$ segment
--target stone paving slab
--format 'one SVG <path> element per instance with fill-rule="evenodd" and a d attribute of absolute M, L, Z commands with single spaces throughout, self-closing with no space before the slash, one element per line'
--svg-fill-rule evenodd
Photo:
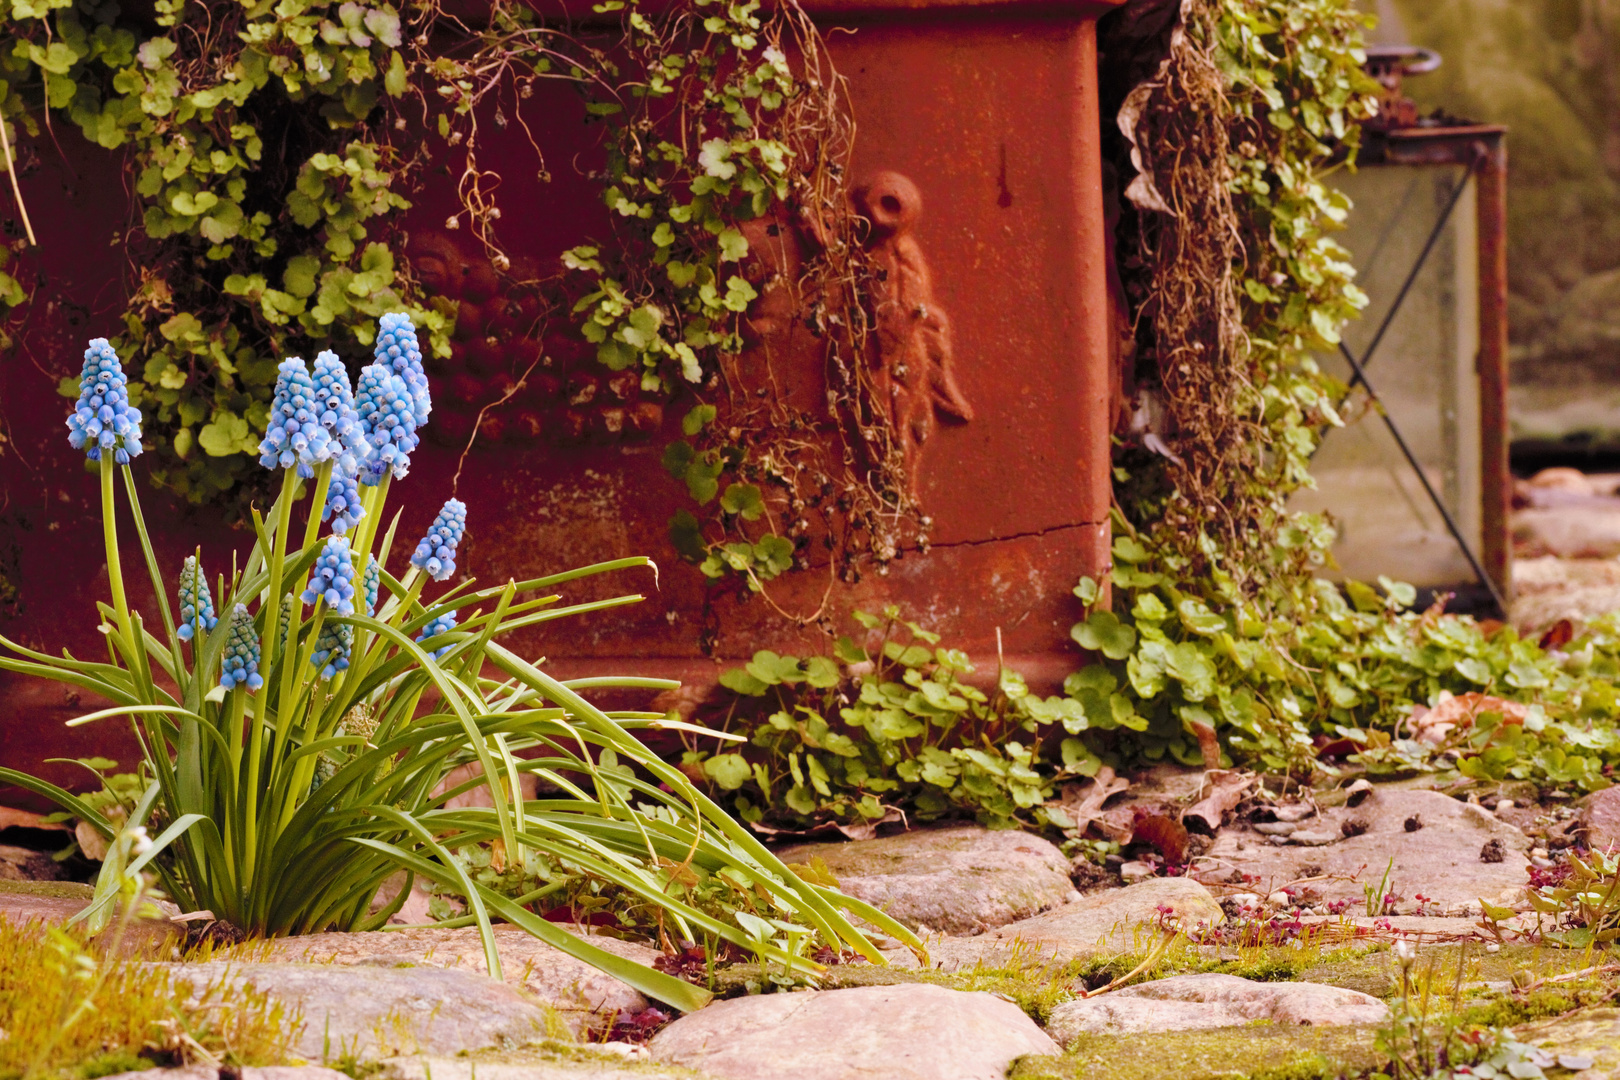
<path fill-rule="evenodd" d="M 1019 961 L 1065 961 L 1102 952 L 1121 952 L 1147 948 L 1159 936 L 1161 920 L 1167 925 L 1216 925 L 1223 917 L 1222 909 L 1206 887 L 1188 878 L 1155 878 L 1138 884 L 1086 894 L 1073 903 L 977 936 L 964 938 L 932 936 L 925 939 L 933 968 L 951 973 L 981 964 L 996 965 Z M 890 964 L 904 969 L 919 966 L 907 949 L 891 949 L 884 953 Z"/>
<path fill-rule="evenodd" d="M 1330 875 L 1357 880 L 1322 880 L 1308 883 L 1327 901 L 1342 899 L 1364 904 L 1363 885 L 1377 886 L 1390 868 L 1389 890 L 1411 903 L 1419 892 L 1437 903 L 1441 914 L 1477 913 L 1479 899 L 1505 906 L 1522 906 L 1531 844 L 1523 832 L 1480 807 L 1431 791 L 1377 788 L 1357 806 L 1335 807 L 1297 824 L 1301 830 L 1338 837 L 1320 846 L 1293 846 L 1284 838 L 1229 828 L 1222 831 L 1198 864 L 1206 879 L 1236 869 L 1260 879 L 1249 888 L 1263 896 L 1297 879 Z M 1481 851 L 1490 841 L 1500 841 L 1501 862 L 1482 861 Z M 1359 835 L 1345 836 L 1345 823 L 1366 827 Z"/>
<path fill-rule="evenodd" d="M 1146 982 L 1097 997 L 1067 1002 L 1054 1008 L 1047 1026 L 1048 1034 L 1067 1047 L 1082 1033 L 1120 1034 L 1239 1027 L 1259 1022 L 1313 1026 L 1373 1025 L 1386 1023 L 1390 1009 L 1375 997 L 1355 991 L 1306 982 L 1258 982 L 1230 975 L 1209 973 L 1178 976 Z"/>
<path fill-rule="evenodd" d="M 454 1057 L 400 1057 L 380 1060 L 377 1080 L 713 1080 L 705 1074 L 677 1066 L 653 1063 L 645 1047 L 626 1047 L 640 1053 L 626 1055 L 600 1051 L 591 1045 L 562 1053 L 528 1050 L 502 1054 L 482 1054 Z"/>
<path fill-rule="evenodd" d="M 701 1069 L 728 1080 L 1002 1080 L 1013 1061 L 1025 1055 L 1055 1054 L 1059 1048 L 1017 1005 L 986 993 L 968 993 L 925 984 L 877 986 L 831 991 L 768 994 L 720 1001 L 678 1020 L 655 1036 L 649 1045 L 656 1059 Z"/>
<path fill-rule="evenodd" d="M 785 863 L 807 864 L 820 857 L 837 878 L 841 891 L 881 908 L 906 926 L 957 935 L 976 934 L 1069 902 L 1077 894 L 1069 877 L 1070 863 L 1050 841 L 1015 830 L 990 830 L 971 825 L 919 830 L 871 840 L 799 845 L 779 852 Z"/>
<path fill-rule="evenodd" d="M 1522 1041 L 1543 1047 L 1555 1053 L 1587 1055 L 1594 1059 L 1592 1067 L 1573 1074 L 1573 1080 L 1620 1080 L 1620 1008 L 1599 1008 L 1586 1010 L 1555 1019 L 1516 1028 L 1513 1034 Z"/>
<path fill-rule="evenodd" d="M 0 918 L 16 925 L 39 923 L 43 925 L 63 925 L 87 905 L 94 893 L 90 886 L 67 882 L 21 882 L 0 880 Z M 166 957 L 183 936 L 181 930 L 164 918 L 140 918 L 132 921 L 124 932 L 119 952 L 124 955 L 154 958 Z M 159 902 L 152 907 L 166 915 L 179 914 L 175 905 Z"/>
<path fill-rule="evenodd" d="M 557 1034 L 557 1015 L 530 1002 L 513 987 L 470 971 L 423 967 L 273 963 L 212 962 L 176 966 L 176 976 L 190 981 L 197 993 L 227 980 L 247 984 L 282 1003 L 303 1022 L 292 1043 L 292 1053 L 308 1061 L 329 1061 L 345 1055 L 375 1057 L 414 1053 L 451 1055 L 490 1047 L 520 1045 Z"/>
<path fill-rule="evenodd" d="M 521 988 L 557 1012 L 576 1034 L 586 1024 L 611 1016 L 632 1016 L 648 1008 L 648 1000 L 628 984 L 562 952 L 514 926 L 498 925 L 493 929 L 506 983 Z M 284 960 L 342 965 L 384 965 L 407 964 L 488 974 L 481 938 L 476 928 L 436 928 L 346 933 L 328 933 L 291 937 L 249 947 L 241 955 L 257 960 Z M 605 936 L 590 936 L 591 945 L 650 967 L 660 954 L 645 946 Z"/>

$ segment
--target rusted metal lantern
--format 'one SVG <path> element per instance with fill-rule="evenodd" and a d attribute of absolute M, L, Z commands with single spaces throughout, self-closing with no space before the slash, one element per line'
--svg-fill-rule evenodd
<path fill-rule="evenodd" d="M 1109 312 L 1099 136 L 1095 20 L 1119 0 L 810 0 L 806 3 L 848 85 L 857 127 L 850 192 L 873 221 L 873 256 L 889 271 L 891 320 L 876 357 L 893 380 L 896 419 L 908 433 L 917 498 L 934 524 L 930 544 L 851 584 L 833 579 L 823 561 L 776 579 L 769 602 L 718 592 L 671 550 L 666 526 L 687 495 L 659 465 L 662 448 L 679 433 L 679 417 L 603 369 L 569 380 L 539 378 L 497 409 L 486 411 L 512 351 L 538 356 L 550 343 L 511 337 L 497 275 L 443 224 L 458 206 L 451 176 L 431 177 L 411 216 L 413 264 L 429 287 L 461 305 L 455 358 L 431 372 L 436 411 L 410 477 L 393 489 L 407 507 L 399 535 L 416 536 L 452 488 L 469 504 L 469 531 L 458 562 L 483 582 L 535 576 L 624 555 L 651 554 L 663 573 L 591 587 L 648 593 L 647 601 L 552 630 L 537 628 L 516 646 L 568 677 L 606 671 L 671 676 L 702 685 L 761 647 L 786 652 L 823 648 L 819 630 L 786 616 L 824 614 L 842 625 L 849 611 L 893 604 L 974 655 L 992 678 L 996 656 L 1049 687 L 1079 663 L 1068 633 L 1079 612 L 1070 590 L 1084 574 L 1104 579 L 1110 561 Z M 16 601 L 0 614 L 0 631 L 36 646 L 94 656 L 93 602 L 106 588 L 88 481 L 60 434 L 64 405 L 42 372 L 13 362 L 0 370 L 15 453 L 0 455 L 10 501 L 4 528 Z M 73 218 L 79 200 L 117 208 L 124 201 L 115 163 L 76 151 L 75 172 L 51 166 L 23 182 L 47 251 L 57 245 L 78 321 L 50 329 L 62 374 L 90 336 L 111 331 L 118 311 L 116 273 L 93 255 L 116 225 Z M 549 185 L 534 180 L 532 151 L 515 133 L 505 237 L 513 254 L 547 264 L 589 237 L 604 213 L 591 183 L 558 166 Z M 61 721 L 94 706 L 30 680 L 0 673 L 0 764 L 36 770 L 45 756 L 134 755 L 115 728 L 65 735 Z M 184 555 L 201 543 L 207 564 L 224 567 L 249 538 L 202 513 L 147 503 L 159 561 L 177 574 Z M 524 119 L 556 163 L 590 149 L 578 98 L 562 86 L 525 103 Z M 772 363 L 790 394 L 816 387 L 821 357 L 777 343 Z M 927 392 L 911 390 L 919 363 L 938 374 Z M 481 420 L 491 434 L 465 453 L 466 438 Z M 90 244 L 70 240 L 101 228 Z"/>
<path fill-rule="evenodd" d="M 1507 379 L 1506 168 L 1505 128 L 1442 117 L 1425 119 L 1401 92 L 1401 78 L 1430 71 L 1441 62 L 1435 53 L 1411 47 L 1369 48 L 1369 69 L 1385 88 L 1379 115 L 1365 126 L 1357 171 L 1334 179 L 1356 204 L 1341 242 L 1349 248 L 1370 303 L 1364 317 L 1346 328 L 1341 354 L 1322 358 L 1325 367 L 1350 384 L 1374 387 L 1382 413 L 1328 434 L 1312 464 L 1318 487 L 1295 498 L 1295 507 L 1332 511 L 1342 528 L 1334 553 L 1344 576 L 1366 580 L 1381 574 L 1431 590 L 1453 592 L 1462 606 L 1479 611 L 1498 609 L 1511 597 L 1506 392 Z"/>

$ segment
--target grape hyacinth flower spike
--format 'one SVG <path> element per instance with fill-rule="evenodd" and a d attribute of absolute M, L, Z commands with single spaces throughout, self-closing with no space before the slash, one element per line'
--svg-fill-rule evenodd
<path fill-rule="evenodd" d="M 375 363 L 362 369 L 354 400 L 362 428 L 370 447 L 369 456 L 362 464 L 359 479 L 365 486 L 375 486 L 391 469 L 394 479 L 403 479 L 409 471 L 409 455 L 418 446 L 417 423 L 410 394 L 406 384 L 383 363 Z"/>
<path fill-rule="evenodd" d="M 348 539 L 343 536 L 330 536 L 313 566 L 309 584 L 301 596 L 303 603 L 310 605 L 323 600 L 329 610 L 345 615 L 352 615 L 354 611 L 353 599 L 355 592 L 353 580 L 354 574 Z"/>
<path fill-rule="evenodd" d="M 141 452 L 141 412 L 130 404 L 126 377 L 116 353 L 105 338 L 92 339 L 84 355 L 78 402 L 67 421 L 70 443 L 76 449 L 85 449 L 89 459 L 99 461 L 103 450 L 113 450 L 117 464 L 126 464 Z"/>
<path fill-rule="evenodd" d="M 414 640 L 419 643 L 455 628 L 456 624 L 456 615 L 453 610 L 436 617 L 425 624 L 421 632 Z M 428 653 L 433 659 L 438 660 L 454 646 L 446 645 Z"/>
<path fill-rule="evenodd" d="M 431 414 L 431 397 L 423 366 L 423 358 L 414 326 L 408 313 L 398 312 L 383 315 L 379 321 L 379 330 L 374 353 L 376 361 L 386 365 L 403 381 L 410 395 L 417 427 L 424 425 Z"/>
<path fill-rule="evenodd" d="M 357 473 L 361 462 L 370 454 L 371 448 L 359 418 L 347 370 L 336 354 L 330 351 L 322 351 L 315 361 L 312 378 L 319 415 L 318 421 L 329 437 L 338 471 L 353 475 Z"/>
<path fill-rule="evenodd" d="M 278 616 L 277 649 L 278 654 L 285 654 L 291 611 L 294 602 L 294 595 L 288 591 L 283 597 Z"/>
<path fill-rule="evenodd" d="M 314 466 L 332 459 L 336 452 L 330 435 L 320 422 L 321 412 L 314 383 L 303 360 L 299 358 L 289 358 L 280 363 L 266 435 L 260 445 L 260 463 L 266 468 L 297 468 L 299 476 L 307 479 L 314 477 Z"/>
<path fill-rule="evenodd" d="M 353 640 L 353 627 L 348 624 L 343 624 L 327 622 L 323 624 L 310 658 L 311 664 L 320 669 L 320 677 L 330 680 L 349 667 L 349 658 Z"/>
<path fill-rule="evenodd" d="M 177 628 L 176 636 L 183 641 L 188 641 L 198 634 L 205 634 L 213 630 L 217 624 L 217 620 L 209 586 L 195 556 L 188 556 L 185 561 L 180 579 L 178 595 L 182 625 Z"/>
<path fill-rule="evenodd" d="M 349 532 L 365 516 L 359 490 L 354 475 L 339 467 L 333 472 L 328 489 L 327 498 L 322 511 L 322 521 L 330 520 L 333 534 L 343 534 Z"/>
<path fill-rule="evenodd" d="M 258 671 L 260 659 L 260 645 L 251 616 L 244 605 L 236 604 L 231 613 L 228 638 L 221 664 L 220 686 L 228 690 L 244 684 L 251 692 L 263 687 L 263 679 Z"/>
<path fill-rule="evenodd" d="M 422 569 L 435 581 L 445 581 L 455 572 L 455 553 L 465 528 L 467 508 L 462 501 L 452 498 L 447 501 L 417 546 L 410 560 L 413 565 Z"/>
<path fill-rule="evenodd" d="M 374 556 L 368 555 L 366 567 L 362 576 L 362 592 L 364 600 L 364 613 L 369 616 L 374 614 L 379 593 L 381 572 L 380 565 Z"/>

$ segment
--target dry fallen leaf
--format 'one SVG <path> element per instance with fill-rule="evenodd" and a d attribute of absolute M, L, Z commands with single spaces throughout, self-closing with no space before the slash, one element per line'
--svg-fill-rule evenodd
<path fill-rule="evenodd" d="M 1134 823 L 1132 842 L 1147 842 L 1158 850 L 1169 864 L 1183 864 L 1186 860 L 1189 835 L 1187 829 L 1176 819 L 1165 814 L 1138 808 Z"/>
<path fill-rule="evenodd" d="M 1545 631 L 1538 642 L 1538 646 L 1542 649 L 1548 651 L 1560 649 L 1574 638 L 1574 626 L 1569 618 L 1561 618 Z"/>
<path fill-rule="evenodd" d="M 839 837 L 850 840 L 866 840 L 874 838 L 879 826 L 896 822 L 905 823 L 905 817 L 898 809 L 889 808 L 881 818 L 847 825 L 834 822 L 824 822 L 805 829 L 796 830 L 779 828 L 759 823 L 752 823 L 748 826 L 754 832 L 770 840 L 808 840 Z"/>
<path fill-rule="evenodd" d="M 1493 712 L 1501 715 L 1505 724 L 1522 726 L 1528 714 L 1527 706 L 1475 691 L 1453 696 L 1449 691 L 1441 691 L 1435 708 L 1414 707 L 1410 721 L 1416 740 L 1432 745 L 1441 745 L 1454 729 L 1466 730 L 1472 727 L 1477 717 L 1484 712 Z"/>
<path fill-rule="evenodd" d="M 1060 789 L 1060 799 L 1048 801 L 1047 806 L 1059 811 L 1073 823 L 1070 830 L 1074 836 L 1083 836 L 1091 823 L 1101 821 L 1104 816 L 1103 806 L 1110 798 L 1127 790 L 1130 786 L 1129 781 L 1117 776 L 1109 766 L 1102 766 L 1094 777 L 1088 780 L 1065 783 Z M 1116 839 L 1110 834 L 1108 839 Z"/>
<path fill-rule="evenodd" d="M 43 815 L 25 810 L 10 807 L 0 806 L 0 829 L 17 827 L 21 828 L 58 831 L 70 831 L 70 826 L 62 822 L 46 823 Z"/>
<path fill-rule="evenodd" d="M 1184 825 L 1190 819 L 1203 824 L 1204 828 L 1198 831 L 1206 831 L 1211 834 L 1222 826 L 1225 815 L 1240 803 L 1254 783 L 1255 777 L 1251 774 L 1228 770 L 1212 770 L 1206 774 L 1208 793 L 1181 814 Z"/>
<path fill-rule="evenodd" d="M 1199 744 L 1204 767 L 1210 769 L 1219 769 L 1221 762 L 1221 751 L 1215 728 L 1210 724 L 1199 721 L 1190 721 L 1189 724 Z"/>

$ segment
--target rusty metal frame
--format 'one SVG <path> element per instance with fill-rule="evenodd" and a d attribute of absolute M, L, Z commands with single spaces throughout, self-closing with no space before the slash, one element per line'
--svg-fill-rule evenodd
<path fill-rule="evenodd" d="M 1367 129 L 1360 159 L 1361 165 L 1465 166 L 1476 185 L 1476 206 L 1479 346 L 1476 361 L 1479 400 L 1481 468 L 1481 549 L 1479 561 L 1485 586 L 1503 608 L 1513 598 L 1509 512 L 1512 480 L 1509 470 L 1507 396 L 1508 374 L 1507 269 L 1506 246 L 1507 207 L 1506 196 L 1507 168 L 1506 128 L 1498 125 L 1457 124 L 1446 126 L 1423 125 L 1384 131 Z M 1465 543 L 1465 555 L 1474 560 Z"/>

